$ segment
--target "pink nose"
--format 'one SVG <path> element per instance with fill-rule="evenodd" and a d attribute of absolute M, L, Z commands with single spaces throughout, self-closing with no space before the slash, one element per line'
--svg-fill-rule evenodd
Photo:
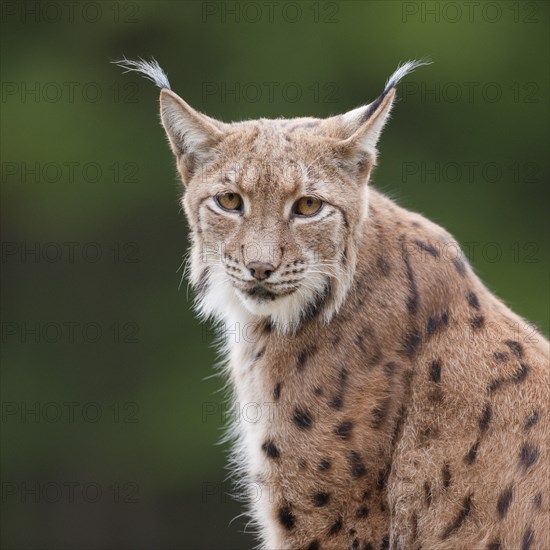
<path fill-rule="evenodd" d="M 247 266 L 251 275 L 257 280 L 260 281 L 267 279 L 273 272 L 275 268 L 272 264 L 259 262 L 250 262 Z"/>

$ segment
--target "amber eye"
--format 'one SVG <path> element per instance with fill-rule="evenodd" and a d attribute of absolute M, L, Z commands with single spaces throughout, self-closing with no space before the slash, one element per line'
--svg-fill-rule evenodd
<path fill-rule="evenodd" d="M 312 216 L 319 212 L 324 203 L 321 200 L 315 197 L 311 196 L 305 196 L 296 201 L 293 207 L 293 212 L 300 216 Z"/>
<path fill-rule="evenodd" d="M 241 196 L 235 193 L 224 193 L 216 196 L 215 199 L 221 208 L 228 211 L 238 212 L 242 211 L 243 203 Z"/>

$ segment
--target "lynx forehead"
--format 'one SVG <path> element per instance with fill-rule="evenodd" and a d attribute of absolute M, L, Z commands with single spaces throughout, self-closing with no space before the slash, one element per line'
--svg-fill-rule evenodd
<path fill-rule="evenodd" d="M 253 403 L 259 412 L 254 422 L 240 421 L 230 428 L 236 449 L 231 463 L 241 488 L 256 487 L 250 509 L 263 549 L 428 549 L 545 550 L 550 547 L 550 474 L 548 466 L 550 375 L 548 342 L 488 291 L 467 263 L 456 242 L 445 230 L 419 215 L 404 210 L 368 185 L 377 156 L 376 145 L 392 106 L 398 81 L 422 62 L 407 62 L 391 76 L 381 95 L 370 104 L 327 119 L 305 118 L 222 123 L 197 112 L 171 90 L 167 77 L 156 62 L 122 60 L 120 66 L 143 73 L 161 88 L 161 115 L 184 187 L 183 203 L 190 227 L 191 249 L 190 277 L 196 291 L 198 312 L 226 324 L 252 327 L 247 338 L 234 341 L 226 334 L 222 352 L 235 403 L 242 407 Z"/>

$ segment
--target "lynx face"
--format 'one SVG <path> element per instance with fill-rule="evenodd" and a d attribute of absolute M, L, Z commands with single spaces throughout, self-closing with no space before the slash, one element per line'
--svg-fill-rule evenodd
<path fill-rule="evenodd" d="M 201 281 L 202 299 L 208 308 L 216 306 L 208 300 L 210 288 L 218 295 L 222 286 L 228 295 L 232 294 L 249 313 L 261 317 L 270 317 L 282 330 L 288 330 L 302 318 L 322 309 L 327 319 L 338 304 L 333 292 L 348 284 L 354 269 L 354 236 L 367 209 L 367 184 L 356 184 L 358 168 L 335 151 L 334 140 L 319 134 L 320 121 L 297 120 L 243 123 L 233 126 L 229 135 L 222 140 L 206 168 L 195 173 L 188 186 L 184 198 L 186 212 L 199 230 L 193 232 L 192 279 Z"/>

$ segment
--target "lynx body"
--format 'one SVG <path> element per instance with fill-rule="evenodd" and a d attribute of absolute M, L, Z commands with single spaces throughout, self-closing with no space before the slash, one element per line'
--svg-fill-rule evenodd
<path fill-rule="evenodd" d="M 403 209 L 367 185 L 376 157 L 376 143 L 391 109 L 397 81 L 416 65 L 407 63 L 391 77 L 382 95 L 371 104 L 328 119 L 259 120 L 225 124 L 198 113 L 169 89 L 168 81 L 156 63 L 123 61 L 122 66 L 145 73 L 161 87 L 161 114 L 185 189 L 183 203 L 190 227 L 191 245 L 190 275 L 201 316 L 213 316 L 226 330 L 222 352 L 240 420 L 231 428 L 235 439 L 234 469 L 242 488 L 254 487 L 250 511 L 264 549 L 426 549 L 546 550 L 550 548 L 549 397 L 549 343 L 487 290 L 468 264 L 458 245 L 445 230 L 419 215 Z"/>

